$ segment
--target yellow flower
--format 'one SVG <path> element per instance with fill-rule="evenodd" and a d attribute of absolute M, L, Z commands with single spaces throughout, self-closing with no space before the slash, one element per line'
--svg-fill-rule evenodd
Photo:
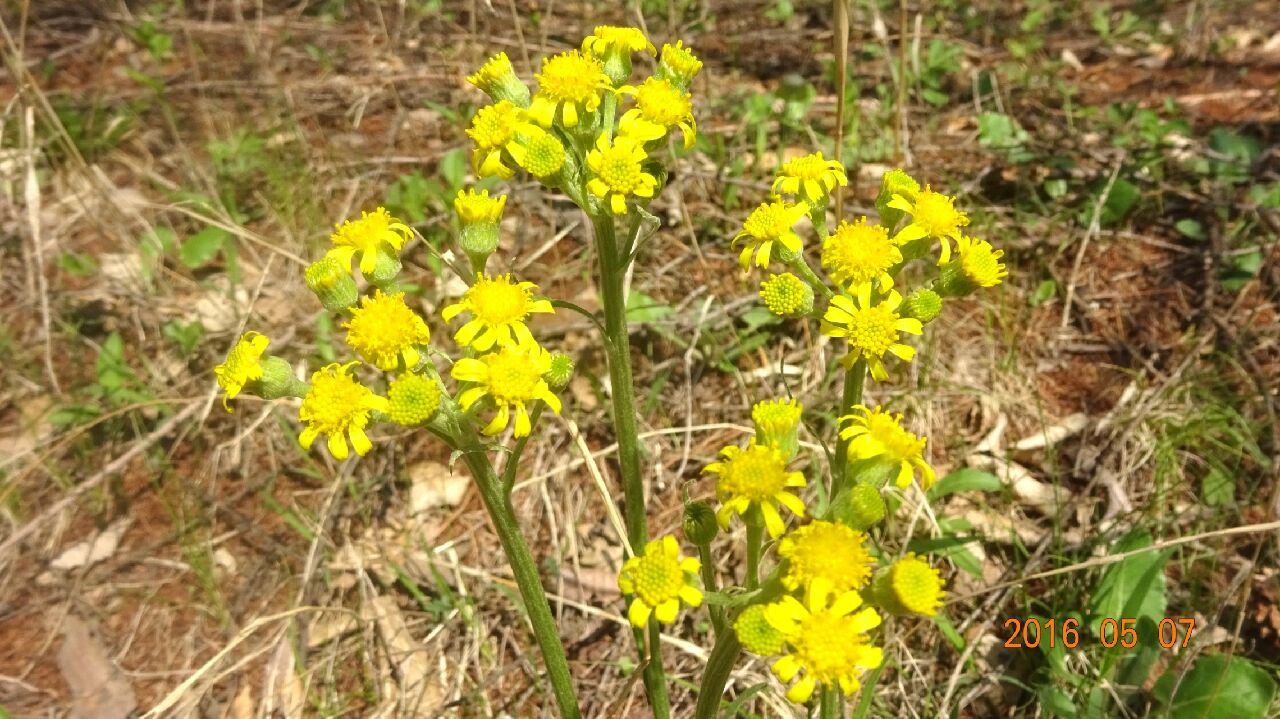
<path fill-rule="evenodd" d="M 582 48 L 583 52 L 589 52 L 598 57 L 604 57 L 609 51 L 614 50 L 628 54 L 646 50 L 652 55 L 656 55 L 657 51 L 655 47 L 645 36 L 641 30 L 631 27 L 606 26 L 602 25 L 594 28 L 593 34 L 584 39 Z"/>
<path fill-rule="evenodd" d="M 355 254 L 360 254 L 360 270 L 367 275 L 374 271 L 380 249 L 384 254 L 389 246 L 393 256 L 402 249 L 406 241 L 412 237 L 413 231 L 406 225 L 394 219 L 387 210 L 380 206 L 372 212 L 363 212 L 359 220 L 349 220 L 336 226 L 336 231 L 331 236 L 331 241 L 334 246 L 327 254 L 348 265 Z"/>
<path fill-rule="evenodd" d="M 687 48 L 678 40 L 675 45 L 663 44 L 660 62 L 657 72 L 657 76 L 670 81 L 676 86 L 682 89 L 687 89 L 704 64 Z"/>
<path fill-rule="evenodd" d="M 822 331 L 825 335 L 847 338 L 849 352 L 841 362 L 850 367 L 858 358 L 865 357 L 873 378 L 880 382 L 889 378 L 881 357 L 887 352 L 907 362 L 915 356 L 915 349 L 899 342 L 899 334 L 903 332 L 916 335 L 922 334 L 922 323 L 917 319 L 900 317 L 896 311 L 903 300 L 897 291 L 892 291 L 876 305 L 871 304 L 871 285 L 865 284 L 857 289 L 856 301 L 847 295 L 837 295 L 830 300 L 830 305 L 822 320 Z"/>
<path fill-rule="evenodd" d="M 879 279 L 879 290 L 886 291 L 893 288 L 893 280 L 887 270 L 904 260 L 901 251 L 890 238 L 887 229 L 879 225 L 868 225 L 864 216 L 855 223 L 840 222 L 835 231 L 822 244 L 821 264 L 838 284 L 851 290 Z"/>
<path fill-rule="evenodd" d="M 772 672 L 784 683 L 789 683 L 799 675 L 800 679 L 787 691 L 787 698 L 795 704 L 804 704 L 811 698 L 818 684 L 838 687 L 848 697 L 861 687 L 859 677 L 863 671 L 879 667 L 883 659 L 882 648 L 871 645 L 867 633 L 881 623 L 881 617 L 870 606 L 859 609 L 863 601 L 856 591 L 836 592 L 830 581 L 819 577 L 808 586 L 805 604 L 790 596 L 784 596 L 781 601 L 768 605 L 765 618 L 786 637 L 786 654 L 772 664 Z"/>
<path fill-rule="evenodd" d="M 223 400 L 224 408 L 231 412 L 228 401 L 235 398 L 247 384 L 263 377 L 263 371 L 261 358 L 269 343 L 269 338 L 256 332 L 251 331 L 243 334 L 229 352 L 224 362 L 216 366 L 214 370 L 218 383 L 225 392 Z"/>
<path fill-rule="evenodd" d="M 888 567 L 877 572 L 870 595 L 884 610 L 899 616 L 913 615 L 936 616 L 945 598 L 944 583 L 938 570 L 913 553 L 909 553 Z"/>
<path fill-rule="evenodd" d="M 743 647 L 753 653 L 763 657 L 782 653 L 784 638 L 780 631 L 767 621 L 767 606 L 763 604 L 754 604 L 743 610 L 734 623 L 734 630 Z"/>
<path fill-rule="evenodd" d="M 969 219 L 966 214 L 955 209 L 955 198 L 934 192 L 928 186 L 917 194 L 913 200 L 901 194 L 895 194 L 887 206 L 911 214 L 911 222 L 898 232 L 893 241 L 900 245 L 926 236 L 939 239 L 941 243 L 940 265 L 946 264 L 949 260 L 951 251 L 947 238 L 959 240 L 961 227 L 968 225 Z"/>
<path fill-rule="evenodd" d="M 785 535 L 778 545 L 778 556 L 789 560 L 783 582 L 791 590 L 808 585 L 821 578 L 830 582 L 835 591 L 842 592 L 861 589 L 870 578 L 872 560 L 865 547 L 866 535 L 839 523 L 816 520 Z"/>
<path fill-rule="evenodd" d="M 500 52 L 493 56 L 475 73 L 467 77 L 467 81 L 487 94 L 496 101 L 507 100 L 521 107 L 528 107 L 530 96 L 528 88 L 517 76 L 508 57 L 505 52 Z"/>
<path fill-rule="evenodd" d="M 703 600 L 703 592 L 697 587 L 700 562 L 695 558 L 682 558 L 677 541 L 670 535 L 648 542 L 642 553 L 627 560 L 619 573 L 618 585 L 622 593 L 635 596 L 628 610 L 628 617 L 632 625 L 644 629 L 652 614 L 660 623 L 669 624 L 675 621 L 681 602 L 689 606 L 700 606 Z"/>
<path fill-rule="evenodd" d="M 403 426 L 411 427 L 420 425 L 431 419 L 437 412 L 443 395 L 436 379 L 412 373 L 406 373 L 399 376 L 390 383 L 388 389 L 388 398 L 389 408 L 387 412 L 392 421 Z"/>
<path fill-rule="evenodd" d="M 936 478 L 936 473 L 922 456 L 928 439 L 918 436 L 904 429 L 901 424 L 902 415 L 882 411 L 880 406 L 870 409 L 863 405 L 856 405 L 850 409 L 855 413 L 839 417 L 840 423 L 850 423 L 840 431 L 840 438 L 850 441 L 849 448 L 850 456 L 859 459 L 880 458 L 899 467 L 894 483 L 901 488 L 908 487 L 917 469 L 921 476 L 920 482 L 922 489 L 929 490 Z"/>
<path fill-rule="evenodd" d="M 505 194 L 491 199 L 487 190 L 477 192 L 472 187 L 458 192 L 453 203 L 456 212 L 463 224 L 472 223 L 480 223 L 493 224 L 500 221 L 507 197 Z"/>
<path fill-rule="evenodd" d="M 756 266 L 765 267 L 769 264 L 773 243 L 780 243 L 789 253 L 798 254 L 801 250 L 801 238 L 792 228 L 803 217 L 807 214 L 807 207 L 804 203 L 788 204 L 776 197 L 772 202 L 763 203 L 750 213 L 744 224 L 744 229 L 735 236 L 733 244 L 746 237 L 746 244 L 739 257 L 740 267 L 746 272 L 751 262 L 751 257 L 754 252 Z"/>
<path fill-rule="evenodd" d="M 543 60 L 542 70 L 535 76 L 540 86 L 530 105 L 530 115 L 544 128 L 549 129 L 555 121 L 558 109 L 564 128 L 574 128 L 579 124 L 582 114 L 594 113 L 599 106 L 603 92 L 610 91 L 611 84 L 600 60 L 574 49 Z"/>
<path fill-rule="evenodd" d="M 428 343 L 431 334 L 424 320 L 405 303 L 404 293 L 385 295 L 379 288 L 372 297 L 362 297 L 360 306 L 351 309 L 352 318 L 341 326 L 348 330 L 346 340 L 348 345 L 357 351 L 363 359 L 386 371 L 395 370 L 402 358 L 407 369 L 413 369 L 421 358 L 417 347 Z"/>
<path fill-rule="evenodd" d="M 979 288 L 989 288 L 998 284 L 1009 274 L 1004 264 L 1000 261 L 1004 254 L 1003 250 L 996 250 L 985 240 L 962 235 L 957 241 L 955 260 L 944 265 L 939 282 L 944 293 L 951 296 L 960 296 L 969 294 Z"/>
<path fill-rule="evenodd" d="M 351 362 L 344 365 L 330 364 L 313 373 L 311 387 L 302 401 L 299 413 L 300 420 L 307 425 L 298 438 L 302 446 L 308 450 L 320 434 L 328 435 L 327 445 L 334 458 L 344 461 L 349 455 L 348 436 L 357 453 L 362 456 L 372 450 L 372 444 L 364 430 L 370 419 L 370 413 L 374 410 L 385 412 L 389 409 L 388 401 L 357 382 L 347 371 L 359 362 Z"/>
<path fill-rule="evenodd" d="M 454 338 L 459 344 L 472 347 L 482 352 L 487 351 L 496 344 L 503 347 L 532 343 L 536 344 L 525 323 L 531 313 L 553 313 L 554 309 L 548 299 L 536 299 L 537 286 L 531 282 L 514 282 L 510 274 L 491 277 L 481 274 L 457 303 L 444 307 L 441 314 L 447 323 L 464 311 L 472 313 L 472 318 L 455 333 Z"/>
<path fill-rule="evenodd" d="M 504 150 L 518 163 L 523 156 L 524 150 L 518 135 L 538 129 L 526 119 L 526 112 L 508 100 L 502 100 L 477 111 L 466 133 L 477 144 L 472 156 L 472 169 L 480 179 L 494 175 L 506 180 L 513 176 L 514 170 L 504 163 L 502 155 Z"/>
<path fill-rule="evenodd" d="M 470 410 L 481 398 L 488 396 L 494 401 L 498 411 L 493 420 L 481 430 L 486 435 L 497 435 L 508 426 L 513 407 L 515 412 L 515 438 L 527 436 L 532 429 L 527 404 L 540 399 L 557 414 L 562 410 L 559 398 L 551 392 L 543 376 L 551 368 L 551 354 L 541 347 L 532 342 L 514 346 L 505 346 L 496 351 L 477 358 L 464 358 L 454 364 L 451 374 L 455 380 L 477 384 L 459 394 L 459 403 L 464 410 Z"/>
<path fill-rule="evenodd" d="M 824 203 L 835 188 L 847 186 L 848 180 L 844 168 L 837 160 L 825 160 L 822 151 L 793 159 L 784 164 L 772 187 L 773 192 L 797 195 L 812 204 Z"/>
<path fill-rule="evenodd" d="M 804 487 L 806 483 L 802 473 L 786 470 L 787 458 L 779 450 L 752 442 L 745 450 L 736 446 L 724 447 L 720 453 L 722 460 L 708 465 L 703 471 L 717 474 L 717 495 L 723 504 L 717 513 L 717 519 L 722 529 L 727 529 L 733 514 L 745 515 L 752 506 L 758 506 L 770 536 L 775 537 L 783 533 L 785 527 L 778 509 L 780 503 L 799 517 L 804 517 L 805 507 L 801 499 L 786 489 L 792 487 Z"/>
<path fill-rule="evenodd" d="M 642 198 L 652 198 L 658 181 L 653 175 L 644 171 L 642 163 L 648 157 L 641 144 L 625 136 L 618 136 L 612 143 L 602 134 L 598 139 L 595 148 L 587 155 L 587 163 L 594 176 L 588 183 L 588 190 L 595 196 L 608 201 L 613 214 L 623 214 L 627 212 L 626 197 L 632 195 Z"/>
<path fill-rule="evenodd" d="M 691 149 L 696 139 L 696 122 L 692 113 L 692 101 L 689 93 L 678 88 L 667 80 L 650 76 L 637 88 L 626 86 L 620 91 L 634 94 L 637 106 L 624 113 L 619 122 L 619 131 L 624 134 L 647 140 L 659 138 L 676 126 L 682 131 L 684 149 Z"/>
<path fill-rule="evenodd" d="M 761 283 L 760 295 L 767 309 L 773 314 L 780 317 L 795 317 L 812 312 L 814 296 L 812 287 L 792 273 L 786 272 L 780 274 L 772 275 Z"/>

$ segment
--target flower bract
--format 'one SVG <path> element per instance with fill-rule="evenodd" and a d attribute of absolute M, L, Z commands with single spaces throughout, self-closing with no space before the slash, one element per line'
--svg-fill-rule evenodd
<path fill-rule="evenodd" d="M 696 579 L 701 566 L 698 559 L 681 557 L 678 542 L 669 534 L 661 539 L 647 542 L 642 553 L 627 560 L 619 573 L 618 585 L 622 593 L 635 596 L 628 610 L 629 621 L 637 628 L 646 627 L 652 615 L 661 623 L 669 624 L 675 621 L 681 603 L 695 607 L 701 605 L 704 597 Z"/>

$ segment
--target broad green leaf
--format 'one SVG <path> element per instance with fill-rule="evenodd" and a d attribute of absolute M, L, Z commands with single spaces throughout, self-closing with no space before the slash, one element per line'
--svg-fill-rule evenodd
<path fill-rule="evenodd" d="M 664 319 L 674 312 L 673 308 L 658 301 L 645 293 L 633 289 L 628 296 L 626 315 L 629 322 L 650 322 Z"/>
<path fill-rule="evenodd" d="M 184 266 L 190 269 L 198 268 L 213 259 L 222 248 L 229 235 L 225 230 L 212 226 L 208 226 L 185 240 L 182 244 L 180 255 Z"/>
<path fill-rule="evenodd" d="M 1037 287 L 1028 300 L 1031 306 L 1037 306 L 1051 299 L 1056 295 L 1057 289 L 1056 281 L 1052 279 L 1047 279 L 1040 282 Z"/>
<path fill-rule="evenodd" d="M 1091 629 L 1096 638 L 1103 619 L 1109 618 L 1116 620 L 1145 618 L 1157 623 L 1163 616 L 1166 606 L 1164 567 L 1172 550 L 1138 553 L 1106 568 L 1093 595 L 1089 608 L 1092 616 Z M 1152 540 L 1148 531 L 1140 529 L 1130 533 L 1116 542 L 1112 549 L 1113 555 L 1151 546 Z"/>
<path fill-rule="evenodd" d="M 1266 670 L 1243 658 L 1223 655 L 1201 656 L 1189 672 L 1178 681 L 1178 671 L 1170 670 L 1157 681 L 1153 694 L 1169 708 L 1168 719 L 1264 719 L 1277 691 L 1276 681 Z"/>
<path fill-rule="evenodd" d="M 1109 192 L 1103 200 L 1103 205 L 1099 215 L 1099 222 L 1101 227 L 1109 227 L 1121 223 L 1129 213 L 1136 205 L 1140 198 L 1140 191 L 1138 187 L 1124 178 L 1117 177 Z M 1085 218 L 1087 223 L 1091 216 L 1093 210 L 1092 202 L 1088 208 L 1089 217 Z M 1099 193 L 1107 187 L 1104 182 L 1099 189 Z"/>
<path fill-rule="evenodd" d="M 972 468 L 960 468 L 948 474 L 933 485 L 927 493 L 928 499 L 932 502 L 953 493 L 970 491 L 989 492 L 997 492 L 1002 490 L 1004 485 L 999 478 L 989 472 Z"/>
<path fill-rule="evenodd" d="M 465 180 L 467 165 L 465 152 L 459 148 L 447 152 L 442 158 L 438 167 L 439 173 L 445 180 L 451 188 L 461 188 Z"/>

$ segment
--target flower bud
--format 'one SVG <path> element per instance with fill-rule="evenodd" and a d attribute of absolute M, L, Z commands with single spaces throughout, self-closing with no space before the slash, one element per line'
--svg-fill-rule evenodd
<path fill-rule="evenodd" d="M 813 311 L 814 295 L 812 287 L 792 273 L 781 273 L 769 277 L 761 283 L 760 295 L 768 310 L 775 315 L 782 317 L 796 317 L 805 315 Z"/>
<path fill-rule="evenodd" d="M 551 363 L 550 368 L 544 377 L 553 392 L 559 392 L 568 386 L 573 376 L 575 369 L 575 363 L 569 355 L 554 351 L 551 356 Z"/>
<path fill-rule="evenodd" d="M 871 582 L 870 593 L 872 601 L 887 612 L 899 616 L 918 615 L 935 617 L 945 596 L 944 583 L 939 572 L 912 552 L 887 567 L 883 567 L 876 572 Z"/>
<path fill-rule="evenodd" d="M 287 397 L 301 397 L 305 395 L 309 388 L 307 384 L 296 377 L 292 368 L 286 360 L 275 356 L 268 356 L 261 361 L 262 377 L 257 382 L 257 393 L 262 399 L 271 400 Z"/>
<path fill-rule="evenodd" d="M 1000 261 L 1003 256 L 1003 250 L 995 250 L 987 241 L 962 235 L 956 242 L 956 252 L 949 262 L 941 267 L 939 279 L 937 285 L 940 294 L 945 297 L 961 297 L 969 295 L 979 289 L 995 286 L 1008 274 L 1005 265 Z"/>
<path fill-rule="evenodd" d="M 476 73 L 467 77 L 467 81 L 489 95 L 495 102 L 506 100 L 519 107 L 526 108 L 530 105 L 530 90 L 517 76 L 509 59 L 505 52 L 499 52 L 488 60 Z"/>
<path fill-rule="evenodd" d="M 754 604 L 743 610 L 734 623 L 734 630 L 743 648 L 752 653 L 761 656 L 771 656 L 782 653 L 784 637 L 781 632 L 766 619 L 766 604 Z"/>
<path fill-rule="evenodd" d="M 900 316 L 917 319 L 922 323 L 927 324 L 937 317 L 941 310 L 943 302 L 940 296 L 932 290 L 923 287 L 911 293 L 905 298 L 899 310 Z"/>
<path fill-rule="evenodd" d="M 684 47 L 682 41 L 677 41 L 676 45 L 664 44 L 662 48 L 660 61 L 656 74 L 659 78 L 666 79 L 679 89 L 687 91 L 694 78 L 702 68 L 703 64 L 688 48 Z"/>
<path fill-rule="evenodd" d="M 349 307 L 357 301 L 358 289 L 348 267 L 331 255 L 327 255 L 321 259 L 311 264 L 303 271 L 306 283 L 326 309 L 332 312 L 339 312 Z"/>
<path fill-rule="evenodd" d="M 620 87 L 629 79 L 632 73 L 631 53 L 638 51 L 647 51 L 651 54 L 656 54 L 656 49 L 647 39 L 641 30 L 633 27 L 597 26 L 591 35 L 584 39 L 582 50 L 589 53 L 602 60 L 604 73 L 615 87 Z"/>
<path fill-rule="evenodd" d="M 549 132 L 536 133 L 525 142 L 522 153 L 517 159 L 521 167 L 548 185 L 560 173 L 566 162 L 567 156 L 564 146 L 554 134 Z"/>
<path fill-rule="evenodd" d="M 714 510 L 707 503 L 700 501 L 687 501 L 684 505 L 682 525 L 687 540 L 698 545 L 705 545 L 714 540 L 718 532 L 718 526 Z"/>
<path fill-rule="evenodd" d="M 402 264 L 397 254 L 389 244 L 383 243 L 377 248 L 373 272 L 363 273 L 366 280 L 380 289 L 386 290 L 391 287 L 402 268 Z"/>
<path fill-rule="evenodd" d="M 795 457 L 799 448 L 798 433 L 803 407 L 793 399 L 760 401 L 752 409 L 752 419 L 756 429 L 756 442 L 778 450 L 789 460 Z"/>
<path fill-rule="evenodd" d="M 857 531 L 866 531 L 883 520 L 886 515 L 886 505 L 878 487 L 868 482 L 859 481 L 852 484 L 838 494 L 832 502 L 831 517 Z"/>
<path fill-rule="evenodd" d="M 885 173 L 882 179 L 882 186 L 875 202 L 881 220 L 880 224 L 887 228 L 893 228 L 905 215 L 904 211 L 887 206 L 895 194 L 903 195 L 907 199 L 913 201 L 921 188 L 918 182 L 901 169 L 895 169 Z"/>
<path fill-rule="evenodd" d="M 393 422 L 405 426 L 418 426 L 430 420 L 436 413 L 440 406 L 442 394 L 438 382 L 432 378 L 411 373 L 399 375 L 388 387 L 388 400 L 389 404 L 388 415 Z"/>
<path fill-rule="evenodd" d="M 478 193 L 471 188 L 459 192 L 454 201 L 454 206 L 461 222 L 460 245 L 478 270 L 483 269 L 488 257 L 496 250 L 499 240 L 499 230 L 501 218 L 506 199 L 505 195 L 490 199 L 487 189 Z"/>

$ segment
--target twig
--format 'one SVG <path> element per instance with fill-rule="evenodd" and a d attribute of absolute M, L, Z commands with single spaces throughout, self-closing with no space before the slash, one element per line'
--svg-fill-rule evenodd
<path fill-rule="evenodd" d="M 607 514 L 621 543 L 628 556 L 634 556 L 635 552 L 630 544 L 626 527 L 619 513 L 615 502 L 607 486 L 591 452 L 581 435 L 577 425 L 574 421 L 566 418 L 564 421 L 569 431 L 572 441 L 582 454 L 588 470 L 603 498 Z"/>
<path fill-rule="evenodd" d="M 36 150 L 34 120 L 34 107 L 27 105 L 24 120 L 27 168 L 25 180 L 24 197 L 32 241 L 32 247 L 36 268 L 35 276 L 39 295 L 45 368 L 53 393 L 59 396 L 63 394 L 53 365 L 50 314 L 49 307 L 47 279 L 45 275 L 44 254 L 40 230 L 41 226 L 40 215 L 41 197 L 35 167 Z"/>

